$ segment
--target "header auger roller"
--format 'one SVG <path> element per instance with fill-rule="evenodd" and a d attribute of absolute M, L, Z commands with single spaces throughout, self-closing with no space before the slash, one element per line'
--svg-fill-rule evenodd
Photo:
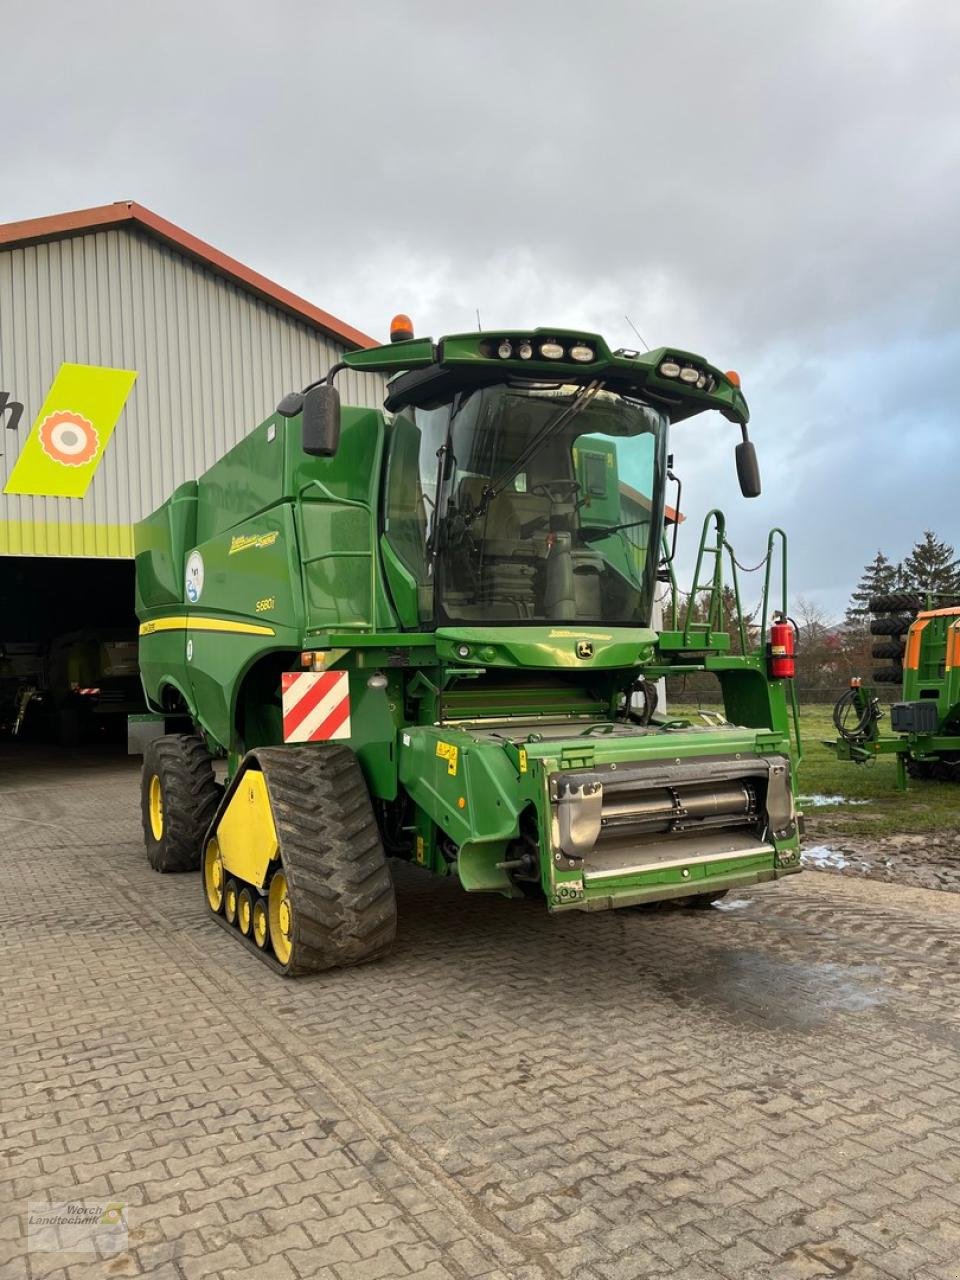
<path fill-rule="evenodd" d="M 386 855 L 458 881 L 466 891 L 537 899 L 549 912 L 594 911 L 669 900 L 702 906 L 735 889 L 798 872 L 800 815 L 796 808 L 792 636 L 786 623 L 785 537 L 771 533 L 759 630 L 737 615 L 738 653 L 721 622 L 726 556 L 737 602 L 736 568 L 720 512 L 709 513 L 701 540 L 692 598 L 707 601 L 703 619 L 680 619 L 677 587 L 666 623 L 654 603 L 660 584 L 673 578 L 665 529 L 667 486 L 675 480 L 667 437 L 675 425 L 710 409 L 740 427 L 736 465 L 745 497 L 759 493 L 759 474 L 739 378 L 677 348 L 613 352 L 597 334 L 527 329 L 416 340 L 405 317 L 387 347 L 350 352 L 316 384 L 283 398 L 276 412 L 197 481 L 184 484 L 135 533 L 143 683 L 157 722 L 184 732 L 160 737 L 145 755 L 142 795 L 147 852 L 157 870 L 199 869 L 208 911 L 239 942 L 280 973 L 295 975 L 373 960 L 388 951 L 396 932 L 396 903 Z M 716 676 L 726 713 L 702 725 L 657 711 L 653 690 L 663 677 L 694 671 Z M 390 375 L 383 411 L 341 407 L 333 380 L 342 367 Z M 768 617 L 776 545 L 782 596 Z M 211 770 L 213 757 L 225 758 L 228 784 L 222 795 Z"/>

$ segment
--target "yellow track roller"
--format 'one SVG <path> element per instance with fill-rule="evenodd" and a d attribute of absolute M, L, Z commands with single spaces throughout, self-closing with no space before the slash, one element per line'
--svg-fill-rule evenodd
<path fill-rule="evenodd" d="M 250 936 L 252 930 L 253 914 L 253 895 L 248 885 L 241 889 L 238 897 L 237 916 L 237 925 L 244 936 Z"/>
<path fill-rule="evenodd" d="M 236 880 L 231 877 L 226 883 L 224 900 L 223 905 L 224 916 L 228 924 L 232 925 L 236 923 L 237 916 L 239 889 Z"/>
<path fill-rule="evenodd" d="M 255 944 L 260 949 L 265 949 L 269 938 L 268 919 L 266 900 L 259 898 L 254 903 L 253 910 L 252 931 Z"/>

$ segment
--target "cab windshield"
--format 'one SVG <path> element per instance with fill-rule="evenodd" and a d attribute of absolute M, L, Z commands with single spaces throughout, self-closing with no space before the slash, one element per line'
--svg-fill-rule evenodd
<path fill-rule="evenodd" d="M 478 389 L 432 409 L 405 409 L 395 422 L 387 484 L 386 537 L 418 587 L 420 622 L 480 624 L 560 623 L 640 626 L 649 624 L 663 517 L 663 479 L 668 419 L 659 410 L 594 383 L 584 385 L 500 385 Z"/>

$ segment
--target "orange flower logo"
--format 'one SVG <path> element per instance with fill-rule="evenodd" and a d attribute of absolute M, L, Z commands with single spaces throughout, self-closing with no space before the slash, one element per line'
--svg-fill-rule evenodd
<path fill-rule="evenodd" d="M 81 415 L 71 411 L 59 411 L 48 416 L 39 428 L 39 439 L 44 452 L 53 460 L 63 465 L 75 467 L 87 464 L 96 456 L 99 446 L 99 436 L 93 424 Z"/>

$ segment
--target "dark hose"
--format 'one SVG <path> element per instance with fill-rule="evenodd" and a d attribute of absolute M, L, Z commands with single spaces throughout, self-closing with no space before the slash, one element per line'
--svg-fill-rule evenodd
<path fill-rule="evenodd" d="M 833 723 L 838 733 L 849 743 L 853 744 L 862 741 L 874 717 L 873 709 L 869 703 L 860 711 L 858 720 L 854 728 L 847 725 L 844 719 L 844 714 L 850 705 L 855 707 L 856 688 L 848 688 L 838 699 L 833 709 Z"/>

